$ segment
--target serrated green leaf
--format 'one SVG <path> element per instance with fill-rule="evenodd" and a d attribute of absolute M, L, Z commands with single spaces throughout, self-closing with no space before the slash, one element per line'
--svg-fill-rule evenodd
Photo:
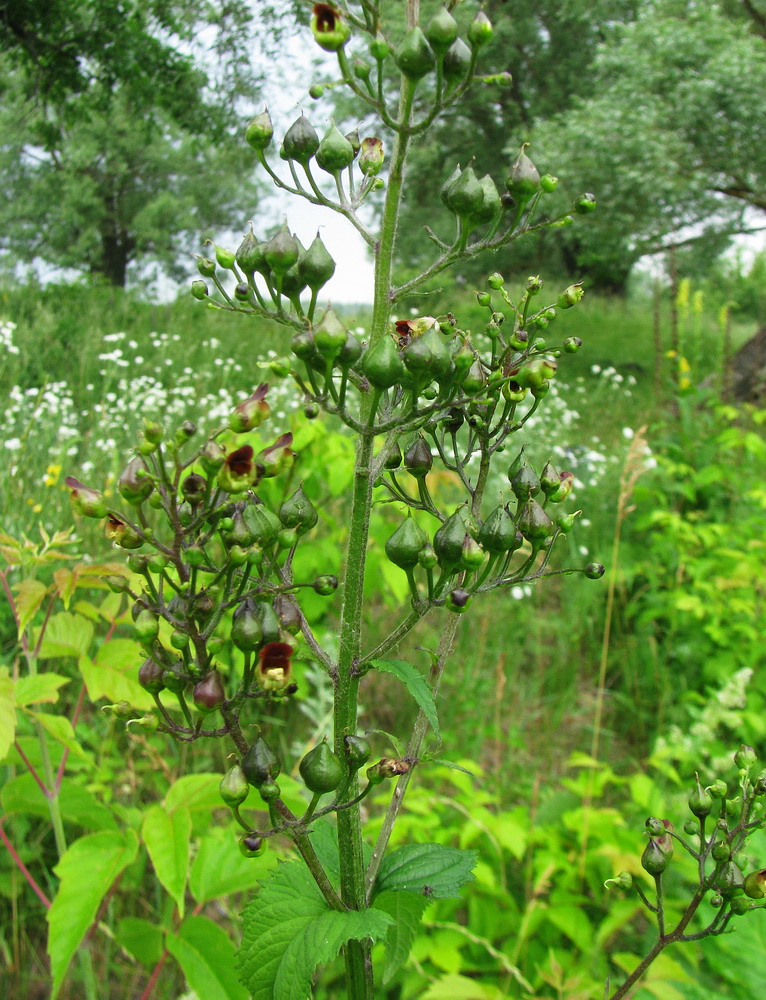
<path fill-rule="evenodd" d="M 106 894 L 118 876 L 136 857 L 138 845 L 134 831 L 127 830 L 124 836 L 114 832 L 102 832 L 88 835 L 73 842 L 60 860 L 54 870 L 60 881 L 59 889 L 46 917 L 49 926 L 48 945 L 53 982 L 51 1000 L 55 1000 L 70 962 L 93 921 Z"/>
<path fill-rule="evenodd" d="M 39 609 L 47 593 L 47 586 L 40 581 L 33 579 L 24 579 L 14 589 L 16 595 L 14 599 L 16 614 L 18 622 L 18 636 L 20 637 Z"/>
<path fill-rule="evenodd" d="M 161 927 L 141 918 L 127 917 L 119 920 L 115 930 L 115 936 L 118 943 L 147 968 L 153 968 L 161 958 L 164 947 L 164 933 Z"/>
<path fill-rule="evenodd" d="M 388 929 L 385 942 L 386 955 L 382 978 L 384 984 L 389 983 L 396 973 L 406 962 L 419 927 L 422 916 L 429 901 L 427 897 L 405 892 L 385 892 L 376 896 L 374 906 L 390 915 L 394 921 Z"/>
<path fill-rule="evenodd" d="M 275 852 L 267 851 L 257 858 L 245 858 L 238 848 L 236 837 L 231 831 L 218 829 L 202 839 L 191 867 L 189 878 L 189 888 L 196 902 L 201 904 L 237 892 L 243 892 L 254 887 L 276 864 Z"/>
<path fill-rule="evenodd" d="M 46 673 L 26 676 L 19 678 L 16 682 L 16 704 L 20 707 L 36 703 L 45 702 L 55 703 L 58 699 L 58 689 L 69 683 L 69 679 L 53 673 Z"/>
<path fill-rule="evenodd" d="M 406 688 L 412 696 L 427 719 L 437 739 L 441 738 L 437 713 L 432 693 L 425 678 L 413 665 L 401 660 L 373 660 L 371 665 L 376 669 L 394 676 L 405 684 Z"/>
<path fill-rule="evenodd" d="M 243 910 L 243 938 L 237 959 L 240 980 L 251 992 L 253 1000 L 275 1000 L 273 986 L 285 950 L 295 935 L 300 933 L 309 921 L 328 910 L 328 906 L 305 866 L 296 862 L 281 863 L 262 883 L 258 894 Z"/>
<path fill-rule="evenodd" d="M 41 724 L 48 734 L 55 740 L 61 744 L 77 757 L 85 761 L 92 762 L 92 755 L 85 751 L 77 739 L 69 719 L 63 716 L 58 716 L 47 713 L 29 711 L 29 716 Z"/>
<path fill-rule="evenodd" d="M 15 738 L 16 719 L 15 698 L 15 682 L 10 678 L 8 669 L 3 666 L 0 670 L 0 762 L 5 758 Z"/>
<path fill-rule="evenodd" d="M 451 898 L 459 895 L 462 886 L 473 879 L 472 870 L 477 860 L 477 852 L 463 850 L 440 844 L 412 844 L 397 849 L 386 856 L 381 865 L 375 888 L 376 894 L 386 891 L 405 891 L 423 895 L 428 898 Z"/>
<path fill-rule="evenodd" d="M 247 1000 L 247 993 L 238 980 L 235 969 L 235 946 L 224 930 L 205 916 L 191 916 L 183 922 L 177 934 L 167 934 L 166 948 L 177 960 L 191 989 L 203 1000 Z"/>
<path fill-rule="evenodd" d="M 124 672 L 99 662 L 95 663 L 86 655 L 79 658 L 78 666 L 90 698 L 94 702 L 104 698 L 113 703 L 125 701 L 138 710 L 147 711 L 155 707 L 151 695 L 137 682 L 138 671 L 135 662 Z"/>
<path fill-rule="evenodd" d="M 250 991 L 253 1000 L 309 1000 L 312 976 L 316 966 L 332 960 L 346 941 L 367 939 L 378 940 L 384 936 L 392 918 L 382 911 L 336 911 L 330 909 L 305 866 L 297 862 L 281 863 L 262 883 L 258 895 L 245 909 L 243 916 L 243 941 L 238 957 L 240 979 Z"/>
<path fill-rule="evenodd" d="M 172 813 L 161 806 L 155 804 L 146 812 L 142 826 L 142 836 L 159 881 L 176 903 L 179 913 L 183 918 L 185 889 L 188 873 L 191 832 L 191 817 L 188 809 L 182 806 L 177 807 Z"/>
<path fill-rule="evenodd" d="M 301 933 L 295 935 L 284 952 L 273 987 L 273 1000 L 309 1000 L 311 993 L 311 984 L 314 971 L 318 966 L 326 964 L 336 958 L 342 946 L 351 940 L 367 940 L 378 941 L 385 937 L 393 918 L 390 914 L 373 908 L 363 911 L 350 910 L 343 912 L 329 909 L 306 924 Z"/>
<path fill-rule="evenodd" d="M 90 831 L 117 830 L 117 824 L 110 810 L 98 801 L 93 794 L 83 787 L 72 782 L 63 782 L 59 796 L 59 805 L 63 821 L 68 824 L 74 824 Z M 25 773 L 13 778 L 4 785 L 0 794 L 0 800 L 4 812 L 26 814 L 48 819 L 50 815 L 49 805 L 43 793 L 31 774 Z"/>
<path fill-rule="evenodd" d="M 79 657 L 85 654 L 89 648 L 93 637 L 93 625 L 81 615 L 69 612 L 60 612 L 50 618 L 46 626 L 39 652 L 40 659 L 67 657 Z"/>

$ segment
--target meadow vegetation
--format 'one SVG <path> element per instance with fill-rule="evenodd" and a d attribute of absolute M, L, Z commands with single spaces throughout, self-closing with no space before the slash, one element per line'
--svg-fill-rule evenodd
<path fill-rule="evenodd" d="M 649 930 L 634 898 L 617 898 L 602 886 L 619 869 L 638 872 L 640 833 L 645 815 L 682 813 L 693 773 L 718 774 L 739 742 L 764 745 L 766 686 L 756 667 L 765 654 L 761 629 L 765 452 L 761 412 L 721 401 L 715 378 L 722 372 L 720 298 L 686 283 L 676 304 L 688 366 L 669 356 L 671 298 L 663 292 L 658 359 L 650 298 L 640 291 L 627 300 L 586 296 L 567 329 L 585 341 L 534 434 L 535 461 L 549 453 L 577 476 L 576 496 L 588 513 L 571 555 L 604 560 L 608 577 L 586 589 L 564 575 L 543 588 L 521 587 L 488 598 L 457 642 L 453 670 L 447 673 L 437 703 L 444 732 L 461 734 L 449 755 L 473 776 L 433 764 L 420 770 L 421 791 L 397 827 L 394 844 L 423 837 L 479 851 L 476 878 L 460 901 L 442 900 L 428 910 L 408 962 L 380 991 L 389 997 L 598 997 L 592 984 L 605 978 L 607 955 L 627 970 Z M 2 498 L 4 582 L 12 589 L 22 576 L 48 584 L 65 565 L 85 565 L 79 583 L 93 587 L 69 607 L 88 631 L 41 649 L 41 669 L 53 667 L 73 692 L 83 656 L 124 673 L 138 656 L 117 606 L 86 569 L 115 559 L 108 541 L 83 520 L 74 535 L 64 476 L 79 469 L 95 481 L 114 481 L 145 417 L 181 422 L 197 412 L 219 421 L 261 380 L 256 359 L 280 356 L 288 349 L 284 332 L 265 324 L 255 333 L 245 319 L 195 308 L 185 299 L 159 307 L 118 291 L 77 288 L 7 288 L 2 296 L 4 454 L 11 471 Z M 110 896 L 93 936 L 95 968 L 102 981 L 130 981 L 137 997 L 159 964 L 165 966 L 151 996 L 174 998 L 182 988 L 182 945 L 173 968 L 151 923 L 178 919 L 187 880 L 196 908 L 237 940 L 237 896 L 274 863 L 274 855 L 206 887 L 200 858 L 222 859 L 229 826 L 209 788 L 200 786 L 193 816 L 191 866 L 178 883 L 138 892 L 144 874 L 129 873 Z M 61 791 L 66 831 L 106 831 L 138 809 L 148 810 L 189 767 L 189 750 L 173 748 L 101 711 L 98 699 L 78 703 L 82 753 Z M 282 382 L 270 402 L 295 432 L 305 488 L 324 500 L 324 534 L 304 555 L 307 572 L 337 572 L 353 453 L 347 433 L 330 420 L 302 421 L 303 399 Z M 726 937 L 670 955 L 657 963 L 638 997 L 741 996 L 757 980 L 763 928 L 756 918 Z M 32 995 L 46 972 L 31 956 L 44 950 L 43 909 L 5 851 L 0 864 L 5 983 L 18 995 Z M 53 864 L 42 797 L 30 806 L 22 759 L 12 753 L 4 765 L 3 827 L 42 886 Z M 306 663 L 299 683 L 307 696 L 277 715 L 281 746 L 296 754 L 304 747 L 306 717 L 319 734 L 331 708 L 320 671 Z M 406 581 L 384 559 L 371 567 L 379 594 L 369 611 L 383 635 L 407 597 Z M 365 689 L 380 730 L 408 729 L 395 681 L 381 674 Z M 3 655 L 11 666 L 16 629 L 7 603 L 2 606 Z M 331 634 L 334 613 L 319 598 L 309 609 L 325 639 Z M 340 973 L 328 967 L 316 996 L 339 996 Z M 36 761 L 31 716 L 18 734 L 20 750 Z M 195 747 L 200 780 L 223 763 Z M 50 750 L 54 772 L 70 751 L 53 738 Z M 362 332 L 369 319 L 362 308 L 344 319 Z M 733 328 L 735 345 L 753 329 L 744 316 Z M 51 624 L 67 632 L 63 606 L 55 606 Z M 120 927 L 120 947 L 110 946 L 104 925 Z M 420 645 L 436 644 L 438 623 L 420 637 Z M 476 307 L 470 291 L 461 302 L 467 318 Z M 749 963 L 732 961 L 732 950 L 746 947 Z M 44 543 L 58 531 L 61 545 Z M 612 549 L 619 520 L 620 547 Z"/>

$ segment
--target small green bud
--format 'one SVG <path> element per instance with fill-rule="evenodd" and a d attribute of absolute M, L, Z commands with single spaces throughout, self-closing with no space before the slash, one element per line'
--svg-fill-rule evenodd
<path fill-rule="evenodd" d="M 366 176 L 374 176 L 378 174 L 384 163 L 384 152 L 382 140 L 377 137 L 367 137 L 362 140 L 359 158 L 359 167 L 362 173 Z"/>
<path fill-rule="evenodd" d="M 468 38 L 471 45 L 477 48 L 482 47 L 490 41 L 493 35 L 493 27 L 487 15 L 481 9 L 468 27 Z"/>
<path fill-rule="evenodd" d="M 579 214 L 587 214 L 596 209 L 596 199 L 594 195 L 588 192 L 578 197 L 574 205 L 574 210 Z"/>
<path fill-rule="evenodd" d="M 565 339 L 563 343 L 563 348 L 566 353 L 576 353 L 582 346 L 582 342 L 581 338 L 574 336 Z"/>
<path fill-rule="evenodd" d="M 313 589 L 319 596 L 329 596 L 337 590 L 338 586 L 338 580 L 336 576 L 328 574 L 317 576 L 311 585 Z"/>
<path fill-rule="evenodd" d="M 390 51 L 388 44 L 379 32 L 374 39 L 370 42 L 369 47 L 370 53 L 375 60 L 379 62 L 385 59 L 388 55 Z"/>
<path fill-rule="evenodd" d="M 558 307 L 564 309 L 570 308 L 577 304 L 583 298 L 584 290 L 580 282 L 567 287 L 559 296 L 557 303 Z"/>
<path fill-rule="evenodd" d="M 714 799 L 720 799 L 724 797 L 728 794 L 728 785 L 720 778 L 714 780 L 712 784 L 708 786 L 708 790 Z"/>
<path fill-rule="evenodd" d="M 735 766 L 740 769 L 748 769 L 758 764 L 758 759 L 755 751 L 752 746 L 741 744 L 739 749 L 734 756 Z"/>
<path fill-rule="evenodd" d="M 246 140 L 251 147 L 257 150 L 264 150 L 270 145 L 273 135 L 273 125 L 267 108 L 264 111 L 255 116 L 248 125 L 245 132 L 245 136 Z"/>
<path fill-rule="evenodd" d="M 190 288 L 192 296 L 196 299 L 201 301 L 209 296 L 209 289 L 206 283 L 202 279 L 197 279 L 192 282 Z"/>
<path fill-rule="evenodd" d="M 516 203 L 523 208 L 540 188 L 540 176 L 535 166 L 525 152 L 527 145 L 525 142 L 506 180 L 506 187 Z"/>
<path fill-rule="evenodd" d="M 234 251 L 215 244 L 215 255 L 218 263 L 222 268 L 230 269 L 234 267 L 236 257 Z"/>
<path fill-rule="evenodd" d="M 587 564 L 583 571 L 586 577 L 593 580 L 600 579 L 605 574 L 605 567 L 600 562 L 592 562 Z"/>
<path fill-rule="evenodd" d="M 540 177 L 540 186 L 543 192 L 548 193 L 552 193 L 556 188 L 558 184 L 558 178 L 550 174 L 546 173 Z"/>

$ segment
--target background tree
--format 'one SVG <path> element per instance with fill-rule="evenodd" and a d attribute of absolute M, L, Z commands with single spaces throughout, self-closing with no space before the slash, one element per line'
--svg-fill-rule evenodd
<path fill-rule="evenodd" d="M 638 259 L 684 239 L 694 239 L 698 257 L 716 258 L 735 234 L 762 226 L 766 205 L 766 150 L 761 139 L 766 132 L 766 45 L 747 9 L 758 11 L 750 5 L 696 4 L 675 0 L 648 6 L 634 23 L 614 26 L 609 40 L 599 48 L 591 73 L 596 90 L 587 98 L 578 97 L 569 111 L 537 126 L 535 148 L 561 166 L 562 187 L 592 188 L 608 211 L 595 214 L 589 226 L 563 236 L 565 252 L 571 264 L 580 264 L 603 286 L 626 277 Z"/>
<path fill-rule="evenodd" d="M 765 133 L 763 94 L 766 81 L 766 6 L 762 0 L 722 0 L 701 5 L 681 0 L 602 0 L 598 3 L 517 0 L 512 18 L 500 17 L 501 0 L 491 0 L 485 6 L 497 29 L 486 59 L 489 71 L 511 73 L 511 86 L 477 89 L 418 147 L 412 162 L 411 194 L 405 210 L 409 234 L 435 222 L 422 214 L 427 191 L 458 162 L 465 166 L 465 152 L 480 135 L 474 167 L 481 177 L 498 149 L 505 147 L 510 161 L 524 141 L 532 141 L 529 153 L 542 171 L 555 164 L 562 192 L 594 190 L 604 211 L 594 213 L 587 225 L 545 234 L 545 239 L 513 249 L 497 266 L 559 267 L 605 290 L 620 292 L 639 257 L 694 235 L 698 260 L 713 260 L 728 245 L 731 235 L 757 226 L 764 204 L 766 154 L 758 138 Z M 415 265 L 428 243 L 411 239 L 404 256 Z"/>
<path fill-rule="evenodd" d="M 0 247 L 8 263 L 37 261 L 84 271 L 115 285 L 125 285 L 132 265 L 154 261 L 172 272 L 182 255 L 198 245 L 202 235 L 255 195 L 249 156 L 236 135 L 257 92 L 258 74 L 252 63 L 252 51 L 277 42 L 281 17 L 271 4 L 259 5 L 257 12 L 242 0 L 229 3 L 167 0 L 96 0 L 53 0 L 44 4 L 36 0 L 4 1 L 0 7 L 0 93 L 2 97 L 0 159 L 3 195 L 0 205 Z M 257 30 L 268 22 L 269 32 Z"/>

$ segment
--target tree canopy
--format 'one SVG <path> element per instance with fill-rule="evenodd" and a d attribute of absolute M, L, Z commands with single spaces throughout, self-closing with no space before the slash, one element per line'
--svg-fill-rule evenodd
<path fill-rule="evenodd" d="M 492 72 L 510 71 L 512 82 L 507 88 L 477 87 L 448 120 L 421 143 L 412 168 L 417 175 L 407 213 L 410 232 L 433 223 L 433 212 L 425 219 L 423 207 L 437 177 L 446 178 L 479 133 L 481 150 L 473 165 L 479 175 L 489 171 L 499 182 L 524 141 L 532 141 L 528 152 L 540 169 L 560 176 L 558 209 L 586 190 L 595 192 L 599 208 L 584 225 L 561 230 L 535 245 L 537 254 L 558 255 L 567 270 L 607 289 L 620 290 L 638 258 L 694 234 L 712 257 L 725 246 L 727 235 L 759 225 L 753 214 L 765 210 L 766 152 L 761 139 L 766 132 L 766 4 L 761 0 L 711 0 L 703 5 L 687 0 L 572 0 L 564 4 L 550 0 L 490 1 L 484 6 L 496 29 L 486 60 Z M 540 263 L 521 245 L 511 253 L 532 267 Z M 413 263 L 427 248 L 427 244 L 412 239 L 409 252 Z"/>
<path fill-rule="evenodd" d="M 40 260 L 50 264 L 81 269 L 119 286 L 125 284 L 131 264 L 153 260 L 172 270 L 181 254 L 195 248 L 207 227 L 223 228 L 235 204 L 240 209 L 255 193 L 251 161 L 240 135 L 247 102 L 257 94 L 258 75 L 252 63 L 256 30 L 268 19 L 270 39 L 279 18 L 271 4 L 261 5 L 257 16 L 244 0 L 209 2 L 202 0 L 4 0 L 0 9 L 0 92 L 2 96 L 0 159 L 3 193 L 0 203 L 0 245 L 8 262 Z"/>
<path fill-rule="evenodd" d="M 766 43 L 749 17 L 732 16 L 721 3 L 698 4 L 667 0 L 649 5 L 631 24 L 615 25 L 608 41 L 600 46 L 592 66 L 593 93 L 577 99 L 566 113 L 539 124 L 535 131 L 536 146 L 561 176 L 563 189 L 576 185 L 596 191 L 603 211 L 594 215 L 591 226 L 565 236 L 571 256 L 604 281 L 618 269 L 626 271 L 643 255 L 688 238 L 700 239 L 714 253 L 722 248 L 726 237 L 766 222 L 766 149 L 762 140 L 766 132 Z"/>

